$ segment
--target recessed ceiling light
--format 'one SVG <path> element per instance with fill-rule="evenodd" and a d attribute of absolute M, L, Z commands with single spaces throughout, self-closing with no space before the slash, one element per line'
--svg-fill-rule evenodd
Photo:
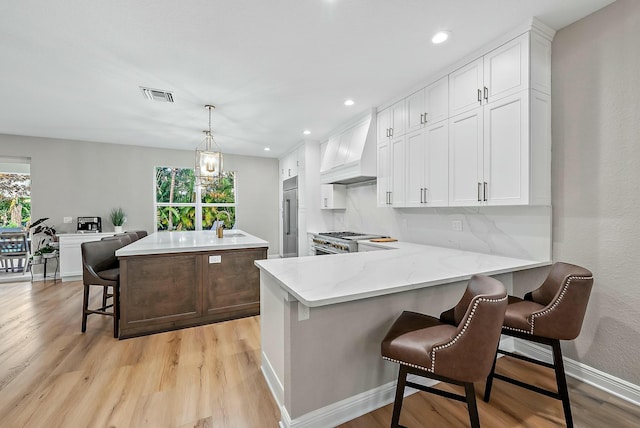
<path fill-rule="evenodd" d="M 311 133 L 311 131 L 310 130 L 306 130 L 302 133 L 305 135 L 310 135 Z"/>
<path fill-rule="evenodd" d="M 352 99 L 348 99 L 344 101 L 344 105 L 347 106 L 352 106 L 354 105 L 354 101 Z"/>
<path fill-rule="evenodd" d="M 264 150 L 265 151 L 270 151 L 270 148 L 269 147 L 265 147 Z"/>
<path fill-rule="evenodd" d="M 434 44 L 438 44 L 442 43 L 448 39 L 449 35 L 449 33 L 445 31 L 438 31 L 432 38 L 432 43 Z"/>

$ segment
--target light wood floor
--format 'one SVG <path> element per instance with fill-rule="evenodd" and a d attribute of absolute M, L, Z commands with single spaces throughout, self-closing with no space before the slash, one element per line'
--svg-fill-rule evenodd
<path fill-rule="evenodd" d="M 255 317 L 120 341 L 113 339 L 111 318 L 90 315 L 87 333 L 80 333 L 82 286 L 80 282 L 54 283 L 49 282 L 0 283 L 0 427 L 137 427 L 210 427 L 257 428 L 278 426 L 279 413 L 260 371 L 259 317 Z M 496 380 L 490 405 L 479 400 L 480 420 L 484 427 L 564 427 L 561 403 Z M 640 409 L 585 384 L 571 381 L 571 397 L 576 427 L 640 427 Z M 468 427 L 465 404 L 419 392 L 406 399 L 400 422 L 410 427 Z M 505 357 L 499 360 L 498 369 L 551 388 L 555 381 L 548 370 L 531 366 Z M 344 428 L 372 428 L 389 426 L 392 409 L 390 405 L 340 426 Z M 480 395 L 483 386 L 479 384 L 475 387 Z"/>

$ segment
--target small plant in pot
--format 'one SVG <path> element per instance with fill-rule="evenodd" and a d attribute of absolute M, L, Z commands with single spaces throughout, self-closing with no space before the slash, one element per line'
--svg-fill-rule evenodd
<path fill-rule="evenodd" d="M 48 246 L 53 242 L 57 241 L 56 234 L 56 230 L 50 226 L 45 223 L 49 218 L 41 218 L 30 224 L 29 229 L 33 235 L 32 241 L 35 245 L 36 251 L 32 254 L 36 255 L 37 254 L 43 255 L 40 252 L 41 249 Z M 50 247 L 54 250 L 56 248 Z"/>
<path fill-rule="evenodd" d="M 123 226 L 126 221 L 126 214 L 122 208 L 118 207 L 111 210 L 110 215 L 110 219 L 114 227 L 114 231 L 117 233 L 123 233 Z"/>

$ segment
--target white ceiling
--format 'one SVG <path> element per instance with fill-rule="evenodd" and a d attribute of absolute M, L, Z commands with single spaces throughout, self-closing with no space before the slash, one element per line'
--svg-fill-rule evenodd
<path fill-rule="evenodd" d="M 368 109 L 382 104 L 489 41 L 535 17 L 557 30 L 613 2 L 610 0 L 162 0 L 2 0 L 0 10 L 0 133 L 192 150 L 201 143 L 208 119 L 204 103 L 216 104 L 212 119 L 214 136 L 224 152 L 260 156 L 279 156 L 303 139 L 302 130 L 311 129 L 310 139 L 321 139 L 335 127 Z M 144 100 L 138 86 L 173 91 L 175 104 Z M 436 47 L 429 42 L 432 35 L 442 28 L 453 34 L 449 41 Z M 350 108 L 343 105 L 345 98 L 353 98 L 357 103 Z"/>

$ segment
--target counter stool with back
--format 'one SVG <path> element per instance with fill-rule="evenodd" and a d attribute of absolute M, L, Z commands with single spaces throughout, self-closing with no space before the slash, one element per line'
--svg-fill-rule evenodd
<path fill-rule="evenodd" d="M 114 337 L 118 338 L 119 328 L 119 269 L 115 251 L 122 247 L 124 243 L 119 239 L 112 239 L 81 243 L 81 247 L 83 267 L 83 284 L 84 288 L 83 299 L 82 332 L 86 332 L 87 318 L 89 314 L 97 314 L 110 316 L 114 318 Z M 92 286 L 98 286 L 103 288 L 102 306 L 98 308 L 89 308 L 90 290 Z M 106 304 L 107 297 L 113 299 L 111 304 Z M 108 288 L 113 289 L 112 293 L 107 292 Z M 106 311 L 111 307 L 112 311 Z"/>
<path fill-rule="evenodd" d="M 394 323 L 381 344 L 381 352 L 384 359 L 400 364 L 391 428 L 401 427 L 399 422 L 405 386 L 411 387 L 467 403 L 470 420 L 472 428 L 480 427 L 473 382 L 485 379 L 490 371 L 500 336 L 500 332 L 507 303 L 507 294 L 504 285 L 497 280 L 485 276 L 475 275 L 470 279 L 463 297 L 455 307 L 441 314 L 440 319 L 414 312 L 404 311 Z M 465 396 L 425 386 L 406 380 L 407 374 L 412 374 L 462 386 L 465 390 Z"/>
<path fill-rule="evenodd" d="M 554 369 L 557 383 L 557 392 L 551 391 L 513 379 L 501 374 L 495 373 L 495 359 L 486 384 L 484 401 L 489 402 L 493 379 L 499 379 L 562 401 L 566 424 L 567 427 L 573 427 L 573 423 L 568 392 L 560 344 L 560 340 L 573 340 L 579 335 L 593 284 L 593 274 L 588 270 L 579 266 L 559 262 L 554 264 L 547 278 L 540 287 L 526 294 L 524 300 L 510 295 L 502 329 L 502 334 L 551 346 L 553 355 L 553 364 L 548 363 L 510 352 L 498 349 L 497 353 L 507 355 L 525 361 Z"/>

